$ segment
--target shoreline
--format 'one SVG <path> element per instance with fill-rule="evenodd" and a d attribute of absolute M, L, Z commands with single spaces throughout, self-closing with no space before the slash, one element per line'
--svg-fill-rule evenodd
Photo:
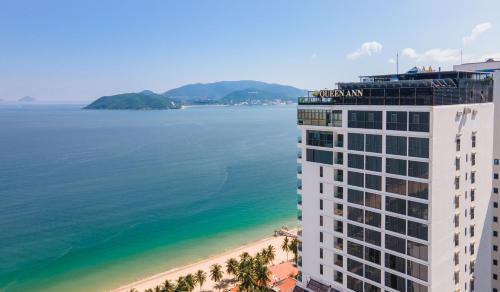
<path fill-rule="evenodd" d="M 263 248 L 273 244 L 276 252 L 276 257 L 272 264 L 277 264 L 286 261 L 287 257 L 286 253 L 281 250 L 281 244 L 285 236 L 271 236 L 260 239 L 251 241 L 243 245 L 228 249 L 220 253 L 214 254 L 202 259 L 161 272 L 129 283 L 107 291 L 112 292 L 127 292 L 134 288 L 141 292 L 149 288 L 154 289 L 155 286 L 162 285 L 166 279 L 174 281 L 180 276 L 184 276 L 190 273 L 194 274 L 199 269 L 204 270 L 207 274 L 207 278 L 202 291 L 213 291 L 215 284 L 210 278 L 209 272 L 209 268 L 212 264 L 217 263 L 222 265 L 224 273 L 223 281 L 233 279 L 225 274 L 225 261 L 230 258 L 238 258 L 241 253 L 247 252 L 252 256 Z M 296 235 L 297 228 L 289 230 Z M 293 258 L 293 253 L 289 252 L 288 259 Z"/>

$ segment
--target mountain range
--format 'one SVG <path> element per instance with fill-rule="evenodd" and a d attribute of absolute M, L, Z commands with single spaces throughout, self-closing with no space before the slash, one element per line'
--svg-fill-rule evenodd
<path fill-rule="evenodd" d="M 239 104 L 251 104 L 284 103 L 296 102 L 297 97 L 305 95 L 308 91 L 290 86 L 250 80 L 242 80 L 240 81 L 223 81 L 203 84 L 199 83 L 186 85 L 158 94 L 149 90 L 145 90 L 137 93 L 127 93 L 110 96 L 103 96 L 84 108 L 89 109 L 171 109 L 178 108 L 183 105 L 212 104 L 234 105 Z"/>

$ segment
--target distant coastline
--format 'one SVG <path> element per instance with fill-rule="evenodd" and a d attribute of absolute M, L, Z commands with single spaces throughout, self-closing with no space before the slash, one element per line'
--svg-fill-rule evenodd
<path fill-rule="evenodd" d="M 240 81 L 223 81 L 205 84 L 191 84 L 176 88 L 160 94 L 147 90 L 135 93 L 126 93 L 101 97 L 84 107 L 84 109 L 133 110 L 153 110 L 180 109 L 187 106 L 202 106 L 206 105 L 219 106 L 274 105 L 279 105 L 295 103 L 297 98 L 305 94 L 305 90 L 285 85 L 267 83 L 258 81 L 244 80 Z"/>

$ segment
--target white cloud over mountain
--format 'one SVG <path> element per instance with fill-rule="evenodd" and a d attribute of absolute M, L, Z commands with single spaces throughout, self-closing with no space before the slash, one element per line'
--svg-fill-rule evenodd
<path fill-rule="evenodd" d="M 383 45 L 378 42 L 374 41 L 369 41 L 371 42 L 366 42 L 361 45 L 358 49 L 353 52 L 348 54 L 347 57 L 348 59 L 355 60 L 365 55 L 370 56 L 375 53 L 380 53 L 382 49 Z"/>

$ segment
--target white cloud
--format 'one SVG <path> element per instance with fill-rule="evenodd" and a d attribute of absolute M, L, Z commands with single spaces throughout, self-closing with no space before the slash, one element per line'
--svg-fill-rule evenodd
<path fill-rule="evenodd" d="M 415 50 L 411 48 L 406 48 L 402 50 L 402 56 L 404 56 L 410 58 L 417 58 L 418 56 Z"/>
<path fill-rule="evenodd" d="M 460 60 L 460 51 L 456 49 L 444 49 L 436 48 L 428 50 L 422 53 L 417 53 L 414 49 L 410 48 L 405 48 L 402 52 L 402 56 L 409 57 L 407 58 L 413 59 L 417 62 L 427 62 L 448 63 L 452 63 L 456 62 Z"/>
<path fill-rule="evenodd" d="M 362 56 L 366 55 L 370 56 L 375 53 L 380 53 L 382 49 L 383 46 L 379 43 L 375 41 L 370 41 L 372 42 L 366 42 L 362 44 L 360 48 L 353 52 L 348 54 L 346 58 L 353 60 L 357 59 Z"/>
<path fill-rule="evenodd" d="M 393 58 L 389 58 L 388 61 L 388 63 L 392 64 L 396 63 L 396 60 Z"/>
<path fill-rule="evenodd" d="M 464 44 L 468 44 L 475 40 L 479 35 L 483 33 L 492 28 L 492 24 L 488 22 L 484 22 L 477 25 L 472 29 L 471 34 L 462 38 Z"/>

